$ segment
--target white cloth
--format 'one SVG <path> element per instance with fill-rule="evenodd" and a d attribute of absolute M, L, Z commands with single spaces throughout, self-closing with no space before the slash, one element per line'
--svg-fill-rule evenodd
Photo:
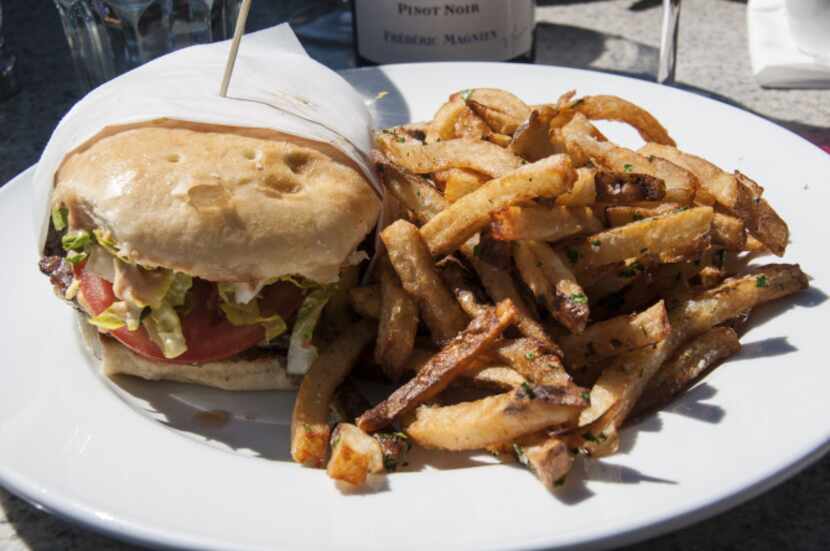
<path fill-rule="evenodd" d="M 773 88 L 830 88 L 830 64 L 821 61 L 799 50 L 791 36 L 786 9 L 786 0 L 750 0 L 747 11 L 749 49 L 753 74 L 761 86 Z"/>

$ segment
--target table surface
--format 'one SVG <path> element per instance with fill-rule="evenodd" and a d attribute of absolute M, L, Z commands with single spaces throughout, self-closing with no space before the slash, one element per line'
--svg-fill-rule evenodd
<path fill-rule="evenodd" d="M 770 119 L 816 142 L 830 146 L 830 90 L 764 90 L 752 78 L 748 54 L 744 3 L 725 0 L 698 0 L 684 4 L 680 23 L 677 86 L 725 101 Z M 59 21 L 51 2 L 5 2 L 6 44 L 19 56 L 18 69 L 23 88 L 18 95 L 0 104 L 0 184 L 36 162 L 57 121 L 80 96 Z M 537 63 L 598 69 L 652 79 L 656 69 L 661 11 L 659 0 L 540 0 L 538 11 Z M 625 548 L 629 551 L 652 549 L 701 550 L 737 549 L 827 549 L 830 534 L 827 512 L 830 508 L 830 458 L 825 458 L 796 477 L 759 497 L 724 514 L 680 531 Z M 134 547 L 107 539 L 46 514 L 0 489 L 0 549 L 11 551 L 30 549 L 74 550 L 79 549 L 126 550 Z M 352 50 L 306 44 L 311 54 L 336 69 L 353 66 Z M 249 26 L 253 30 L 277 21 L 270 2 L 255 2 Z"/>

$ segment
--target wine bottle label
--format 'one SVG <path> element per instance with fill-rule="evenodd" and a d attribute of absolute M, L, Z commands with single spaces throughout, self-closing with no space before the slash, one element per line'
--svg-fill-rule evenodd
<path fill-rule="evenodd" d="M 532 49 L 535 0 L 405 0 L 353 0 L 356 20 L 358 54 L 375 63 L 391 63 L 421 61 L 462 60 L 505 61 L 527 53 Z"/>

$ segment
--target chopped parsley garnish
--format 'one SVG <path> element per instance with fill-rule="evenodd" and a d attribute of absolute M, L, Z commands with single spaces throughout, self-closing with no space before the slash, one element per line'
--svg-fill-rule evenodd
<path fill-rule="evenodd" d="M 399 137 L 396 137 L 396 141 L 399 143 L 405 143 L 405 138 L 401 136 L 397 136 Z"/>
<path fill-rule="evenodd" d="M 535 359 L 536 357 L 535 353 L 531 352 L 527 352 L 525 356 L 527 359 L 531 361 Z"/>
<path fill-rule="evenodd" d="M 535 398 L 535 394 L 532 387 L 531 386 L 527 381 L 523 381 L 521 385 L 521 388 L 530 400 Z"/>
<path fill-rule="evenodd" d="M 767 287 L 768 283 L 768 278 L 764 275 L 760 275 L 756 277 L 756 287 L 758 288 L 762 288 Z"/>
<path fill-rule="evenodd" d="M 576 304 L 587 304 L 588 300 L 586 295 L 583 293 L 574 293 L 569 296 L 570 300 Z"/>
<path fill-rule="evenodd" d="M 601 242 L 599 239 L 595 239 L 591 241 L 591 245 L 594 247 L 599 247 L 601 246 Z"/>
<path fill-rule="evenodd" d="M 398 469 L 398 464 L 395 458 L 391 456 L 385 455 L 383 457 L 383 463 L 384 469 L 388 472 L 394 472 Z"/>
<path fill-rule="evenodd" d="M 572 264 L 576 264 L 579 259 L 579 253 L 576 249 L 571 248 L 567 249 L 566 254 L 569 260 Z"/>
<path fill-rule="evenodd" d="M 633 169 L 633 165 L 632 164 L 628 164 L 626 163 L 623 168 L 625 173 L 631 173 Z"/>
<path fill-rule="evenodd" d="M 482 247 L 480 243 L 476 244 L 473 248 L 473 255 L 476 257 L 481 257 L 482 255 Z"/>
<path fill-rule="evenodd" d="M 645 217 L 639 212 L 634 212 L 632 216 L 633 221 L 639 221 L 644 219 Z"/>
<path fill-rule="evenodd" d="M 590 402 L 590 392 L 588 391 L 584 391 L 581 393 L 581 397 L 584 401 L 589 402 Z"/>
<path fill-rule="evenodd" d="M 589 432 L 587 432 L 582 434 L 583 439 L 587 441 L 596 443 L 603 442 L 608 438 L 602 433 L 595 435 Z"/>
<path fill-rule="evenodd" d="M 717 267 L 723 267 L 725 263 L 725 258 L 726 250 L 722 249 L 714 253 L 714 262 Z"/>
<path fill-rule="evenodd" d="M 630 264 L 618 273 L 622 277 L 626 277 L 630 278 L 635 276 L 639 272 L 644 271 L 644 267 L 640 262 L 636 260 Z"/>
<path fill-rule="evenodd" d="M 527 466 L 528 461 L 523 449 L 518 444 L 514 443 L 513 448 L 515 454 L 518 461 Z"/>

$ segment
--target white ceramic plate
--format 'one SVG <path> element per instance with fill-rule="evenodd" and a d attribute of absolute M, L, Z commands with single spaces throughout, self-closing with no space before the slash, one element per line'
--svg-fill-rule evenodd
<path fill-rule="evenodd" d="M 631 98 L 655 113 L 682 147 L 729 168 L 740 168 L 766 186 L 768 197 L 792 227 L 792 242 L 786 260 L 801 263 L 813 277 L 813 288 L 791 301 L 762 309 L 744 340 L 744 350 L 669 409 L 625 431 L 621 453 L 607 460 L 579 462 L 560 497 L 552 497 L 525 469 L 499 465 L 481 455 L 415 456 L 408 471 L 386 477 L 369 490 L 345 495 L 323 473 L 288 462 L 288 423 L 293 397 L 290 393 L 230 394 L 179 385 L 122 380 L 114 383 L 100 376 L 78 342 L 72 312 L 56 300 L 45 277 L 37 272 L 28 185 L 30 173 L 24 173 L 0 191 L 1 287 L 4 293 L 2 382 L 0 386 L 0 484 L 51 511 L 117 537 L 146 543 L 201 548 L 378 549 L 407 548 L 490 549 L 584 546 L 597 548 L 629 542 L 694 522 L 762 492 L 818 458 L 828 448 L 830 405 L 824 391 L 830 384 L 825 348 L 829 308 L 824 291 L 830 288 L 829 232 L 825 205 L 830 204 L 830 158 L 814 146 L 763 119 L 698 96 L 636 80 L 578 70 L 506 64 L 424 64 L 350 72 L 348 78 L 368 96 L 391 92 L 375 104 L 383 125 L 428 118 L 451 92 L 466 87 L 497 86 L 512 90 L 529 102 L 542 102 L 574 87 L 582 94 L 607 93 Z M 216 409 L 232 412 L 224 426 L 208 422 L 198 412 Z M 636 144 L 634 132 L 607 125 L 611 137 Z"/>

